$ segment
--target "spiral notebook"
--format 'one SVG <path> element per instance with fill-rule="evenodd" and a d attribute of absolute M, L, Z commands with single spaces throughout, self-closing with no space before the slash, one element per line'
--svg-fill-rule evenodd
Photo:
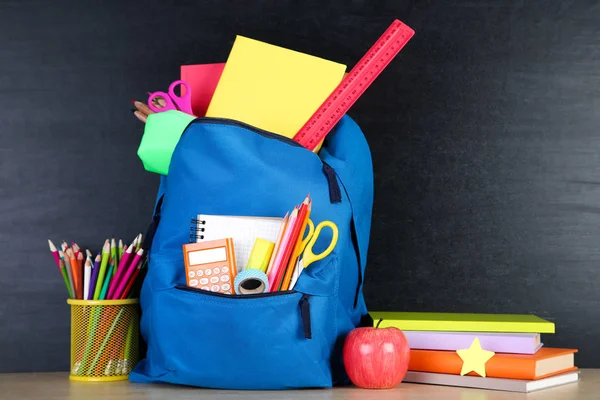
<path fill-rule="evenodd" d="M 233 238 L 234 249 L 238 273 L 245 269 L 252 249 L 256 239 L 259 238 L 273 242 L 276 242 L 279 230 L 284 218 L 270 217 L 236 216 L 214 215 L 199 214 L 196 219 L 192 219 L 190 229 L 191 233 L 190 238 L 190 242 L 199 242 L 229 238 Z"/>

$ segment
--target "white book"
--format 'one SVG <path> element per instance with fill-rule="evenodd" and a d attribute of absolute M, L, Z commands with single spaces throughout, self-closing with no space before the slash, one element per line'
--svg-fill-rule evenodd
<path fill-rule="evenodd" d="M 236 265 L 238 273 L 245 269 L 252 249 L 257 238 L 259 238 L 273 242 L 276 241 L 283 218 L 271 217 L 239 216 L 211 215 L 199 214 L 196 220 L 192 220 L 192 235 L 191 239 L 196 242 L 202 242 L 229 238 L 233 238 L 234 251 L 236 259 Z"/>
<path fill-rule="evenodd" d="M 579 380 L 579 371 L 574 371 L 537 380 L 524 380 L 495 378 L 471 376 L 465 375 L 466 376 L 412 371 L 408 371 L 402 382 L 465 387 L 472 388 L 518 392 L 526 393 L 576 382 Z"/>

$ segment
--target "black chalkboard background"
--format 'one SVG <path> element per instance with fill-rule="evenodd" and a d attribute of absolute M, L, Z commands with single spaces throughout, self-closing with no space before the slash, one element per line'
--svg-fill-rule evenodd
<path fill-rule="evenodd" d="M 146 91 L 165 87 L 179 76 L 180 64 L 225 62 L 236 33 L 326 58 L 352 66 L 396 17 L 418 33 L 349 113 L 364 129 L 372 148 L 376 180 L 376 197 L 365 293 L 369 309 L 509 313 L 533 313 L 556 322 L 557 334 L 543 337 L 547 346 L 580 348 L 576 361 L 580 367 L 598 367 L 600 320 L 600 141 L 597 132 L 600 125 L 600 2 L 551 0 L 509 1 L 304 0 L 206 1 L 20 1 L 0 1 L 0 332 L 0 372 L 68 370 L 69 360 L 69 313 L 63 283 L 47 249 L 46 239 L 74 240 L 97 251 L 106 237 L 113 234 L 130 240 L 147 226 L 159 177 L 144 171 L 135 153 L 144 126 L 130 114 L 130 98 L 145 99 Z"/>

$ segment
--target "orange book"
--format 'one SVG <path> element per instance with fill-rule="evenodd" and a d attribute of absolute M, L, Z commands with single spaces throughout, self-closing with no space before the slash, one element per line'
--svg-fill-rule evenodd
<path fill-rule="evenodd" d="M 574 355 L 578 350 L 574 349 L 552 348 L 543 347 L 534 354 L 520 354 L 496 353 L 485 365 L 486 377 L 512 379 L 535 380 L 578 369 L 574 365 Z M 452 351 L 422 350 L 411 350 L 410 355 L 409 370 L 427 372 L 460 375 L 463 362 L 457 353 Z M 479 376 L 476 372 L 471 372 L 466 375 Z"/>

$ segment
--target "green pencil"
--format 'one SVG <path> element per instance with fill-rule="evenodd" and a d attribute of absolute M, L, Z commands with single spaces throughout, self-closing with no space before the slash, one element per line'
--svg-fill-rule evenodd
<path fill-rule="evenodd" d="M 103 247 L 102 252 L 102 259 L 99 273 L 95 288 L 93 300 L 99 300 L 103 285 L 106 272 L 106 270 L 110 255 L 110 243 L 107 238 Z"/>
<path fill-rule="evenodd" d="M 61 259 L 60 262 L 60 267 L 59 267 L 68 292 L 70 298 L 73 298 L 73 294 L 69 281 L 67 274 L 64 260 Z"/>
<path fill-rule="evenodd" d="M 123 239 L 119 239 L 118 248 L 118 254 L 119 262 L 124 252 L 124 244 L 122 240 Z M 118 265 L 118 263 L 115 264 Z"/>
<path fill-rule="evenodd" d="M 114 257 L 113 259 L 112 255 L 109 262 L 109 266 L 106 274 L 106 278 L 103 283 L 101 292 L 99 298 L 99 300 L 104 300 L 106 299 L 106 295 L 109 287 L 110 282 L 113 276 L 113 272 L 115 267 Z"/>
<path fill-rule="evenodd" d="M 119 259 L 117 256 L 117 252 L 116 243 L 114 238 L 112 238 L 111 241 L 111 255 L 113 262 L 114 268 L 113 273 L 116 272 L 116 269 L 119 263 Z M 112 279 L 112 274 L 111 277 Z"/>
<path fill-rule="evenodd" d="M 137 241 L 135 251 L 136 252 L 140 249 L 143 243 L 142 242 L 143 238 L 142 233 L 139 233 L 139 234 L 136 238 Z"/>

